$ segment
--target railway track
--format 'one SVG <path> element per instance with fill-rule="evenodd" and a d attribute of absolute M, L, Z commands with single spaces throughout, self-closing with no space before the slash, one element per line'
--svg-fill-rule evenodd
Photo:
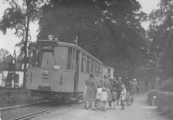
<path fill-rule="evenodd" d="M 14 120 L 28 120 L 35 117 L 49 113 L 54 111 L 66 108 L 76 105 L 79 105 L 76 103 L 72 104 L 69 104 L 56 107 L 44 110 L 30 114 L 26 115 L 13 119 Z"/>

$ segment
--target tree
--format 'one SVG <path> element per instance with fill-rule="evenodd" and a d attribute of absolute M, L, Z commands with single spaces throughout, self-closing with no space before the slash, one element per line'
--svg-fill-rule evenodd
<path fill-rule="evenodd" d="M 173 37 L 172 31 L 173 25 L 173 16 L 172 18 L 173 13 L 172 9 L 173 7 L 172 0 L 161 0 L 159 4 L 160 8 L 158 10 L 154 11 L 150 14 L 149 19 L 151 22 L 149 29 L 148 33 L 147 31 L 148 36 L 151 41 L 151 53 L 154 57 L 153 58 L 155 61 L 157 65 L 155 69 L 155 71 L 159 71 L 160 78 L 161 78 L 164 80 L 172 76 L 173 70 L 173 53 L 172 55 L 173 49 L 172 39 Z"/>
<path fill-rule="evenodd" d="M 0 71 L 5 70 L 3 69 L 8 69 L 10 61 L 11 61 L 11 57 L 9 56 L 11 56 L 7 50 L 1 48 L 0 51 Z"/>
<path fill-rule="evenodd" d="M 32 22 L 38 19 L 39 13 L 39 6 L 41 1 L 39 0 L 23 0 L 23 2 L 22 6 L 19 6 L 17 2 L 14 0 L 6 0 L 10 5 L 10 7 L 5 10 L 4 13 L 2 20 L 0 22 L 0 29 L 5 35 L 8 28 L 9 29 L 15 29 L 15 33 L 14 33 L 17 37 L 22 38 L 20 43 L 17 44 L 17 46 L 19 46 L 21 50 L 21 52 L 20 56 L 22 56 L 24 55 L 24 86 L 25 88 L 26 74 L 27 54 L 27 45 L 29 41 L 31 38 L 29 34 L 29 28 L 30 22 Z"/>
<path fill-rule="evenodd" d="M 6 50 L 2 48 L 0 50 L 0 62 L 2 62 L 3 61 L 5 57 L 7 57 L 8 54 L 9 56 L 9 52 Z"/>
<path fill-rule="evenodd" d="M 39 21 L 39 27 L 40 31 L 38 35 L 39 39 L 47 39 L 48 34 L 52 34 L 57 37 L 58 37 L 60 41 L 73 43 L 77 35 L 79 44 L 77 44 L 101 60 L 105 63 L 116 68 L 117 66 L 122 67 L 121 65 L 117 65 L 121 62 L 129 61 L 130 67 L 139 66 L 143 61 L 146 56 L 145 43 L 144 36 L 141 36 L 146 33 L 139 23 L 144 20 L 146 14 L 139 12 L 140 7 L 139 3 L 135 0 L 63 0 L 59 1 L 55 0 L 50 0 L 48 3 L 41 7 L 43 13 Z"/>

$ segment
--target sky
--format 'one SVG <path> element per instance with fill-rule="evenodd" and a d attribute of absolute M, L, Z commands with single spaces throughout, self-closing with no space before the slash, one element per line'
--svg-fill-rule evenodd
<path fill-rule="evenodd" d="M 14 34 L 15 31 L 13 30 L 7 30 L 7 32 L 4 36 L 0 30 L 0 49 L 2 48 L 9 51 L 12 55 L 14 51 L 14 49 L 18 50 L 15 46 L 16 43 L 20 42 L 21 38 L 17 38 Z M 159 1 L 160 0 L 137 0 L 141 5 L 142 9 L 140 10 L 148 14 L 153 10 L 158 8 L 157 5 Z M 36 41 L 36 39 L 38 27 L 37 23 L 31 23 L 30 26 L 30 30 L 31 28 L 30 32 L 32 39 L 32 41 Z M 1 20 L 5 9 L 9 6 L 8 3 L 4 2 L 4 0 L 0 0 L 0 20 Z M 149 22 L 146 22 L 142 23 L 142 25 L 143 26 L 145 30 L 146 29 L 148 28 Z"/>

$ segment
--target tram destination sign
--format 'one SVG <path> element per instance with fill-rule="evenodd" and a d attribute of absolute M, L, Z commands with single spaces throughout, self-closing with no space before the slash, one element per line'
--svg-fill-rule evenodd
<path fill-rule="evenodd" d="M 55 40 L 37 40 L 37 44 L 40 46 L 57 46 L 58 44 L 59 43 Z"/>

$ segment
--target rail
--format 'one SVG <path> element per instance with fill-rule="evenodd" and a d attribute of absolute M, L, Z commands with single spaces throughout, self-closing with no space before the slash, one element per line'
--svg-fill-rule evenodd
<path fill-rule="evenodd" d="M 69 104 L 56 107 L 41 111 L 30 114 L 23 116 L 13 119 L 14 120 L 28 120 L 35 117 L 49 113 L 54 111 L 66 108 L 76 105 L 79 105 L 76 103 L 72 104 Z"/>

